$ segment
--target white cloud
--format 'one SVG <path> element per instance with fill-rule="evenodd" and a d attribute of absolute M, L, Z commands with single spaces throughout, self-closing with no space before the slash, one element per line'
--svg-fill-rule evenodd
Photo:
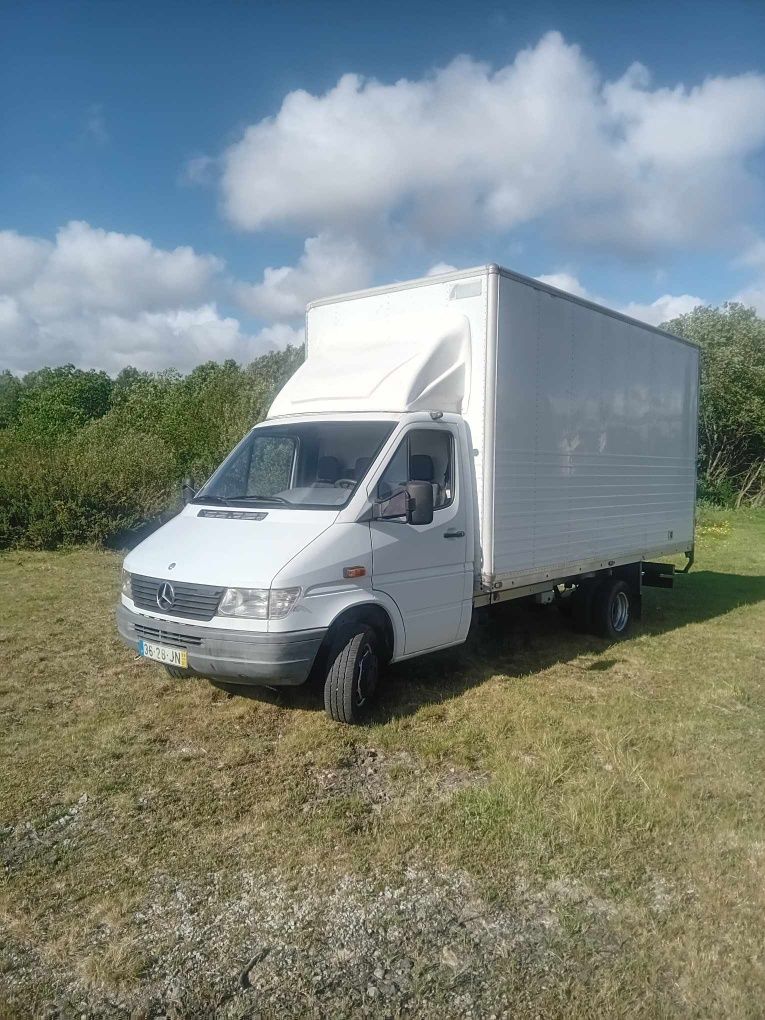
<path fill-rule="evenodd" d="M 187 246 L 168 251 L 157 248 L 144 238 L 96 229 L 86 223 L 73 222 L 60 229 L 53 242 L 27 237 L 11 231 L 0 232 L 0 365 L 19 371 L 66 362 L 118 371 L 127 364 L 152 369 L 174 366 L 185 370 L 204 360 L 232 357 L 248 361 L 277 343 L 265 333 L 257 339 L 247 336 L 237 319 L 220 314 L 213 299 L 222 264 L 217 258 L 199 255 Z"/>
<path fill-rule="evenodd" d="M 542 282 L 559 289 L 583 298 L 591 297 L 586 290 L 576 277 L 568 272 L 563 271 L 550 274 L 544 274 L 536 277 Z"/>
<path fill-rule="evenodd" d="M 188 160 L 180 177 L 180 183 L 191 185 L 200 185 L 212 183 L 214 176 L 217 161 L 213 158 L 205 155 L 200 156 L 196 156 Z"/>
<path fill-rule="evenodd" d="M 758 189 L 749 158 L 765 146 L 765 74 L 718 76 L 688 85 L 656 87 L 647 68 L 634 63 L 622 76 L 608 82 L 577 48 L 554 31 L 498 69 L 464 56 L 419 79 L 385 83 L 348 73 L 323 95 L 300 90 L 286 94 L 277 113 L 247 127 L 238 141 L 216 158 L 198 157 L 187 168 L 192 178 L 218 172 L 224 211 L 236 227 L 255 231 L 271 229 L 309 234 L 296 264 L 267 268 L 260 283 L 234 285 L 236 300 L 251 313 L 294 326 L 306 303 L 314 298 L 367 285 L 376 273 L 395 277 L 395 252 L 428 251 L 466 230 L 501 236 L 506 249 L 513 229 L 530 223 L 571 245 L 613 252 L 627 258 L 655 256 L 664 251 L 740 245 L 747 234 L 746 217 Z M 651 303 L 631 303 L 626 311 L 651 323 L 686 310 L 701 300 L 692 295 L 663 295 Z M 572 273 L 550 275 L 547 281 L 574 293 L 586 293 Z M 428 273 L 450 271 L 451 263 L 439 261 Z"/>
<path fill-rule="evenodd" d="M 263 328 L 254 339 L 255 345 L 285 349 L 288 345 L 300 346 L 305 342 L 305 327 L 294 327 L 284 322 L 277 322 L 269 326 Z"/>
<path fill-rule="evenodd" d="M 748 307 L 754 307 L 757 312 L 760 316 L 765 317 L 765 278 L 760 282 L 745 288 L 732 298 L 733 301 L 742 303 Z"/>
<path fill-rule="evenodd" d="M 223 266 L 217 258 L 197 255 L 190 247 L 179 247 L 171 251 L 160 250 L 142 237 L 97 229 L 84 222 L 71 222 L 58 231 L 54 244 L 47 246 L 47 255 L 31 282 L 18 293 L 21 304 L 48 318 L 71 315 L 82 309 L 129 312 L 138 307 L 145 310 L 160 309 L 193 302 L 206 293 L 214 276 Z"/>
<path fill-rule="evenodd" d="M 754 240 L 734 262 L 736 266 L 749 268 L 755 271 L 755 278 L 735 295 L 732 300 L 755 308 L 759 315 L 765 316 L 765 239 L 759 238 Z"/>
<path fill-rule="evenodd" d="M 755 279 L 731 299 L 755 308 L 759 315 L 765 316 L 765 239 L 757 238 L 735 261 L 734 265 L 743 266 L 755 270 Z"/>
<path fill-rule="evenodd" d="M 25 318 L 22 314 L 15 299 L 7 295 L 0 295 L 0 339 L 5 338 L 7 342 L 18 345 L 23 343 L 27 326 Z"/>
<path fill-rule="evenodd" d="M 760 276 L 733 296 L 730 301 L 741 303 L 748 307 L 754 307 L 757 312 L 760 316 L 765 317 L 765 270 Z"/>
<path fill-rule="evenodd" d="M 206 360 L 221 360 L 230 357 L 245 361 L 263 352 L 263 348 L 250 351 L 248 339 L 241 331 L 239 323 L 235 318 L 221 316 L 212 302 L 198 307 L 153 312 L 141 311 L 130 317 L 114 313 L 99 313 L 41 324 L 33 335 L 36 351 L 32 362 L 35 366 L 43 363 L 56 364 L 71 362 L 83 367 L 98 367 L 114 373 L 129 364 L 143 369 L 158 370 L 171 366 L 186 370 Z M 18 350 L 15 364 L 11 358 L 11 369 L 27 370 L 30 366 L 30 359 L 24 350 Z"/>
<path fill-rule="evenodd" d="M 432 276 L 449 273 L 456 271 L 457 267 L 445 262 L 438 262 L 430 267 L 426 272 L 426 276 Z"/>
<path fill-rule="evenodd" d="M 10 230 L 2 230 L 0 234 L 0 292 L 5 293 L 13 292 L 33 279 L 47 259 L 53 247 L 49 241 L 25 236 Z"/>
<path fill-rule="evenodd" d="M 748 267 L 753 267 L 758 270 L 765 272 L 765 239 L 760 238 L 751 243 L 750 245 L 736 261 L 737 265 Z"/>
<path fill-rule="evenodd" d="M 656 325 L 692 311 L 696 306 L 708 304 L 703 298 L 687 294 L 677 295 L 665 294 L 650 303 L 644 304 L 633 302 L 619 309 L 625 314 L 650 324 Z"/>
<path fill-rule="evenodd" d="M 741 228 L 756 185 L 746 161 L 765 144 L 765 74 L 711 78 L 693 87 L 656 88 L 645 68 L 635 64 L 617 81 L 605 82 L 579 49 L 550 32 L 534 47 L 521 51 L 512 63 L 496 70 L 463 56 L 424 78 L 387 84 L 347 73 L 323 96 L 297 90 L 286 95 L 277 114 L 250 126 L 220 158 L 223 204 L 230 221 L 243 229 L 289 228 L 317 234 L 328 231 L 363 238 L 372 251 L 390 228 L 428 242 L 466 229 L 503 233 L 534 220 L 583 243 L 623 252 L 651 253 L 672 246 L 718 245 Z"/>
<path fill-rule="evenodd" d="M 295 317 L 302 315 L 308 302 L 314 299 L 365 287 L 372 277 L 372 259 L 362 245 L 353 239 L 338 237 L 326 233 L 306 239 L 303 252 L 296 266 L 270 267 L 265 270 L 262 282 L 254 285 L 242 284 L 235 287 L 238 302 L 252 314 L 268 318 Z"/>

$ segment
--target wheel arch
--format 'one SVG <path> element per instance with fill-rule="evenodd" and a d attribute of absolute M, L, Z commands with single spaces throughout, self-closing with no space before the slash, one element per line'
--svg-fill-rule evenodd
<path fill-rule="evenodd" d="M 363 622 L 373 626 L 381 638 L 383 654 L 383 663 L 387 664 L 396 654 L 397 637 L 394 622 L 387 608 L 377 601 L 365 601 L 346 607 L 335 616 L 330 625 L 315 658 L 311 673 L 315 676 L 322 677 L 327 667 L 329 653 L 336 633 L 340 627 L 353 622 Z"/>
<path fill-rule="evenodd" d="M 384 641 L 385 662 L 392 660 L 396 650 L 396 634 L 393 621 L 387 609 L 379 601 L 368 601 L 354 604 L 341 611 L 333 620 L 328 630 L 325 643 L 340 626 L 352 622 L 367 622 L 376 629 Z"/>

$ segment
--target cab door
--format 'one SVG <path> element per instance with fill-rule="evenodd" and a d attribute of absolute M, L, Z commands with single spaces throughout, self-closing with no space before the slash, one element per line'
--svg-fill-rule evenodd
<path fill-rule="evenodd" d="M 407 431 L 379 478 L 374 498 L 385 498 L 410 481 L 430 482 L 434 490 L 434 515 L 431 524 L 418 526 L 399 520 L 375 520 L 370 524 L 372 539 L 373 587 L 388 594 L 397 603 L 405 623 L 405 655 L 449 645 L 463 639 L 466 604 L 472 601 L 472 556 L 468 557 L 468 512 L 469 488 L 459 476 L 458 465 L 459 436 L 455 428 L 447 424 L 428 426 L 413 426 Z"/>

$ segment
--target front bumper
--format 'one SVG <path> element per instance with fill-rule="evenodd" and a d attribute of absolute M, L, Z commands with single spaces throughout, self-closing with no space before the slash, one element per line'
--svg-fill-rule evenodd
<path fill-rule="evenodd" d="M 326 633 L 325 629 L 288 632 L 280 634 L 259 633 L 195 626 L 184 621 L 163 621 L 134 612 L 121 603 L 117 607 L 117 623 L 120 636 L 127 645 L 137 650 L 142 639 L 186 649 L 189 671 L 213 679 L 272 686 L 302 684 L 307 678 L 317 653 Z"/>

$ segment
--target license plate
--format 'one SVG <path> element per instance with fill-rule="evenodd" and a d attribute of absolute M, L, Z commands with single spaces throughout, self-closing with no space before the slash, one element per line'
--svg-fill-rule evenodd
<path fill-rule="evenodd" d="M 160 662 L 164 664 L 183 668 L 187 668 L 187 654 L 186 650 L 167 646 L 142 640 L 139 646 L 139 654 L 144 657 Z"/>

